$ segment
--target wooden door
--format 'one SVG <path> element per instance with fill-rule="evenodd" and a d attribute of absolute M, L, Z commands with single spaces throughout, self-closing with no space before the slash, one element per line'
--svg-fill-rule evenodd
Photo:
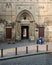
<path fill-rule="evenodd" d="M 44 27 L 39 27 L 39 37 L 44 37 Z"/>
<path fill-rule="evenodd" d="M 11 39 L 12 37 L 12 28 L 6 28 L 6 39 Z"/>

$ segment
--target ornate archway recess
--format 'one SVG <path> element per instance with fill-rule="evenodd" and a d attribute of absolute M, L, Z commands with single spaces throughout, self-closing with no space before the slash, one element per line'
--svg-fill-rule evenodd
<path fill-rule="evenodd" d="M 22 10 L 17 16 L 16 21 L 27 20 L 34 21 L 34 18 L 31 12 L 27 10 Z M 27 18 L 26 19 L 26 17 L 27 17 Z"/>
<path fill-rule="evenodd" d="M 35 22 L 34 22 L 34 18 L 31 12 L 28 11 L 28 10 L 24 10 L 20 12 L 19 14 L 17 15 L 17 18 L 16 18 L 16 38 L 17 40 L 21 40 L 24 35 L 24 38 L 23 39 L 26 39 L 26 38 L 30 40 L 34 40 L 35 35 L 34 34 L 35 34 L 35 31 L 34 30 L 35 30 Z M 25 38 L 25 36 L 27 36 L 28 35 L 28 37 Z M 22 27 L 25 27 L 22 29 Z M 27 31 L 27 30 L 29 30 Z M 25 34 L 25 35 L 24 34 Z"/>

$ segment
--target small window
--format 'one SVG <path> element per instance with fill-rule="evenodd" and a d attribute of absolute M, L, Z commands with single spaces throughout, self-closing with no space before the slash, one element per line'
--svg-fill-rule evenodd
<path fill-rule="evenodd" d="M 24 20 L 26 20 L 26 16 L 24 16 Z"/>

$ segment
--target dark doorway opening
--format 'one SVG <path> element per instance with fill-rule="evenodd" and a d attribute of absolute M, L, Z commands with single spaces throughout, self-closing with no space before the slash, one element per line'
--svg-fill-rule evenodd
<path fill-rule="evenodd" d="M 29 26 L 21 26 L 21 39 L 29 39 Z"/>
<path fill-rule="evenodd" d="M 12 28 L 6 28 L 6 39 L 11 39 L 12 37 Z"/>

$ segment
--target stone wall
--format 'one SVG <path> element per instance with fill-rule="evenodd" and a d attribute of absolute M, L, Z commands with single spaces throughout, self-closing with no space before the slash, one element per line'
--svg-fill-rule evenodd
<path fill-rule="evenodd" d="M 49 23 L 49 25 L 48 24 L 45 26 L 45 23 L 47 23 L 48 20 L 50 22 L 50 19 L 52 21 L 52 1 L 51 0 L 0 0 L 0 18 L 5 19 L 9 23 L 15 22 L 16 23 L 18 16 L 20 12 L 26 10 L 29 11 L 32 15 L 33 16 L 33 23 L 29 23 L 29 40 L 32 37 L 32 38 L 37 39 L 38 38 L 38 32 L 35 31 L 36 30 L 36 27 L 35 24 L 41 25 L 40 26 L 44 26 L 45 27 L 44 38 L 45 38 L 45 40 L 48 40 L 49 39 L 49 40 L 52 40 L 52 36 L 51 35 L 52 35 L 51 32 L 47 29 L 47 26 L 52 26 L 52 23 Z M 12 31 L 12 38 L 14 38 L 16 34 L 16 40 L 18 38 L 18 39 L 21 39 L 21 35 L 20 35 L 21 34 L 21 26 L 23 24 L 23 25 L 26 25 L 27 24 L 28 25 L 28 23 L 24 23 L 24 24 L 23 23 L 18 23 L 16 24 L 16 28 L 13 29 L 13 31 Z M 3 36 L 4 36 L 4 33 L 3 32 L 5 30 L 4 27 L 2 26 L 2 29 L 0 24 L 0 36 L 1 38 L 0 39 L 4 38 Z M 15 35 L 13 36 L 13 34 Z M 37 36 L 36 36 L 37 33 Z M 49 34 L 49 37 L 48 34 Z M 14 32 L 14 31 L 16 31 Z M 30 21 L 31 21 L 31 20 Z M 51 34 L 51 35 L 50 35 Z M 51 37 L 50 36 L 51 36 Z"/>

